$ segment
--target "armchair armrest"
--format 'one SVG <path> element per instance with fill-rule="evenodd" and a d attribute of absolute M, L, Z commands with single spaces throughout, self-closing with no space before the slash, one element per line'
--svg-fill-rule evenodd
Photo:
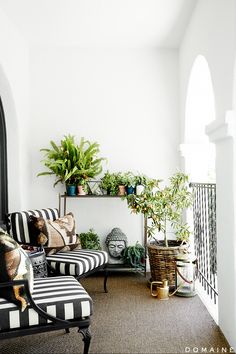
<path fill-rule="evenodd" d="M 34 301 L 30 292 L 28 280 L 24 279 L 20 279 L 22 280 L 15 280 L 7 282 L 1 283 L 0 284 L 0 289 L 6 287 L 10 287 L 22 285 L 25 287 L 26 295 L 31 306 L 40 316 L 47 320 L 49 320 L 53 322 L 54 323 L 69 324 L 69 321 L 63 320 L 49 314 L 40 308 Z"/>

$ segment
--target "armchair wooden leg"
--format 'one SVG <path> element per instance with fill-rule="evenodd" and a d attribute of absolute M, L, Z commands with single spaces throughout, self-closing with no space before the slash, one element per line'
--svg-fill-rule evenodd
<path fill-rule="evenodd" d="M 91 337 L 90 329 L 87 327 L 82 327 L 84 328 L 79 328 L 78 332 L 82 334 L 83 336 L 84 346 L 84 350 L 83 354 L 88 354 L 90 345 Z"/>
<path fill-rule="evenodd" d="M 66 328 L 65 331 L 66 333 L 70 333 L 70 332 L 69 328 Z"/>

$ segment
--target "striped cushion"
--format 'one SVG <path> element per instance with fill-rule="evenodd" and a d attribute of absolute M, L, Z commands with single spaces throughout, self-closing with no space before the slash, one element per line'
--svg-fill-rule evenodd
<path fill-rule="evenodd" d="M 9 229 L 10 234 L 17 242 L 25 244 L 30 244 L 30 238 L 28 226 L 29 218 L 30 215 L 33 215 L 37 217 L 43 217 L 44 219 L 48 219 L 53 221 L 58 218 L 59 218 L 59 214 L 58 209 L 54 208 L 46 208 L 48 209 L 32 210 L 25 211 L 19 212 L 15 212 L 8 215 L 8 218 L 10 226 L 10 231 Z"/>
<path fill-rule="evenodd" d="M 59 252 L 55 254 L 46 257 L 49 265 L 54 269 L 61 274 L 68 275 L 80 276 L 89 271 L 93 270 L 98 267 L 104 265 L 108 262 L 108 256 L 107 252 L 103 251 L 93 250 L 88 250 L 82 249 L 80 250 L 71 251 L 65 252 Z"/>
<path fill-rule="evenodd" d="M 34 288 L 32 296 L 36 304 L 46 312 L 61 319 L 70 320 L 90 316 L 93 310 L 93 305 L 90 297 L 78 281 L 74 277 L 68 276 L 64 277 L 42 278 L 38 278 L 34 280 Z M 47 320 L 39 316 L 35 310 L 30 306 L 23 312 L 15 305 L 0 297 L 0 331 L 15 328 L 25 328 L 30 326 L 48 324 Z"/>

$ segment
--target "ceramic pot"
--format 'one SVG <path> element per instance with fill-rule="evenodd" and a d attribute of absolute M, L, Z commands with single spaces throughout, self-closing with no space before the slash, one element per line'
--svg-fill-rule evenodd
<path fill-rule="evenodd" d="M 78 193 L 76 194 L 81 195 L 86 195 L 86 193 L 82 185 L 78 185 L 77 187 L 77 191 Z"/>
<path fill-rule="evenodd" d="M 118 188 L 119 188 L 118 195 L 121 196 L 126 194 L 126 190 L 124 185 L 119 185 Z"/>
<path fill-rule="evenodd" d="M 66 187 L 66 191 L 68 196 L 75 196 L 76 194 L 76 186 L 74 185 L 67 185 Z"/>
<path fill-rule="evenodd" d="M 136 188 L 136 194 L 139 195 L 143 193 L 145 188 L 143 185 L 137 185 Z"/>
<path fill-rule="evenodd" d="M 131 186 L 130 187 L 126 187 L 126 189 L 127 195 L 132 194 L 134 194 L 135 188 Z"/>

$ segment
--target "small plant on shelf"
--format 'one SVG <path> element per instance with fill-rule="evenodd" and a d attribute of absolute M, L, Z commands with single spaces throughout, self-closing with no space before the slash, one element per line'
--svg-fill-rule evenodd
<path fill-rule="evenodd" d="M 80 233 L 79 236 L 81 244 L 82 249 L 90 249 L 101 250 L 100 238 L 99 237 L 96 232 L 92 229 L 91 230 L 90 228 L 88 232 Z"/>
<path fill-rule="evenodd" d="M 118 174 L 116 173 L 111 173 L 108 171 L 106 171 L 106 172 L 102 178 L 101 177 L 101 182 L 100 187 L 108 193 L 106 194 L 113 195 L 117 195 L 118 191 Z"/>

